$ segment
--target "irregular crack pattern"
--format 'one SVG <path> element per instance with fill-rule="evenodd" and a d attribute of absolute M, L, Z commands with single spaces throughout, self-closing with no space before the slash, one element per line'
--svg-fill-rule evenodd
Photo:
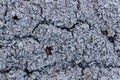
<path fill-rule="evenodd" d="M 100 0 L 88 0 L 90 1 L 82 0 L 64 0 L 66 1 L 58 0 L 33 0 L 35 1 L 29 0 L 6 0 L 4 1 L 0 1 L 0 59 L 0 80 L 119 80 L 120 78 L 120 58 L 119 60 L 120 54 L 120 38 L 119 31 L 120 33 L 119 24 L 120 2 L 119 0 L 108 0 L 104 1 Z"/>

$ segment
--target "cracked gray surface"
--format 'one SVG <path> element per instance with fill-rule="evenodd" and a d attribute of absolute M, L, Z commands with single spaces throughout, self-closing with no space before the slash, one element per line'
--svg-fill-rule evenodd
<path fill-rule="evenodd" d="M 0 0 L 0 80 L 120 80 L 120 0 Z"/>

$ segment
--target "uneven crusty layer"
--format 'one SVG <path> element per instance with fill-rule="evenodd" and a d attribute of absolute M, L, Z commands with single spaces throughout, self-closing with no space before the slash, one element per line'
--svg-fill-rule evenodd
<path fill-rule="evenodd" d="M 120 0 L 0 0 L 0 80 L 120 80 Z"/>

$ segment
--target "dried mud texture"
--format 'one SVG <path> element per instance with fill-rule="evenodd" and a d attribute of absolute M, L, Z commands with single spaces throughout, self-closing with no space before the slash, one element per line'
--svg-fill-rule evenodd
<path fill-rule="evenodd" d="M 120 0 L 0 0 L 0 80 L 120 80 Z"/>

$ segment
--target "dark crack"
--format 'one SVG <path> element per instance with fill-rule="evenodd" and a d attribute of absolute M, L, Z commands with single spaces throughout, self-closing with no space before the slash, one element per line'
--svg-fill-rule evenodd
<path fill-rule="evenodd" d="M 7 21 L 6 21 L 5 17 L 7 16 L 8 10 L 8 4 L 6 4 L 6 9 L 4 15 L 4 23 L 5 25 Z"/>
<path fill-rule="evenodd" d="M 0 73 L 3 74 L 9 73 L 11 70 L 12 69 L 3 69 L 5 70 L 0 70 Z"/>
<path fill-rule="evenodd" d="M 106 30 L 102 31 L 101 31 L 103 35 L 107 36 L 108 35 L 108 31 Z"/>
<path fill-rule="evenodd" d="M 77 0 L 77 10 L 80 10 L 80 0 Z"/>
<path fill-rule="evenodd" d="M 30 35 L 26 36 L 22 36 L 21 38 L 31 38 L 37 42 L 40 43 L 40 42 L 37 37 Z"/>
<path fill-rule="evenodd" d="M 40 20 L 35 26 L 32 31 L 33 34 L 34 32 L 39 26 L 40 25 L 45 24 L 49 25 L 51 20 L 47 20 L 45 17 L 44 20 Z"/>
<path fill-rule="evenodd" d="M 89 21 L 88 23 L 87 19 L 83 20 L 79 18 L 77 19 L 77 23 L 81 24 L 80 23 L 89 25 L 89 28 L 92 29 L 93 27 L 93 26 Z"/>
<path fill-rule="evenodd" d="M 55 22 L 52 22 L 52 20 L 47 20 L 45 17 L 44 20 L 40 20 L 33 29 L 32 32 L 33 34 L 34 32 L 39 26 L 40 25 L 44 24 L 48 25 L 52 25 L 56 27 L 57 28 L 62 29 L 60 30 L 65 30 L 69 32 L 73 31 L 71 30 L 75 28 L 75 26 L 79 24 L 78 22 L 77 22 L 70 27 L 70 28 L 63 25 L 64 26 L 59 26 L 55 25 L 56 20 Z"/>
<path fill-rule="evenodd" d="M 70 27 L 66 27 L 65 25 L 61 26 L 59 26 L 55 25 L 56 20 L 55 22 L 52 22 L 52 20 L 47 20 L 45 17 L 44 20 L 40 20 L 33 29 L 32 32 L 33 34 L 36 29 L 36 28 L 40 27 L 38 26 L 43 24 L 52 25 L 56 27 L 57 28 L 62 29 L 60 30 L 65 30 L 69 32 L 73 32 L 72 31 L 75 27 L 77 25 L 81 23 L 85 23 L 89 25 L 90 28 L 92 28 L 92 26 L 86 19 L 85 21 L 78 18 L 75 24 L 74 24 Z"/>
<path fill-rule="evenodd" d="M 37 42 L 40 43 L 40 42 L 37 37 L 36 37 L 32 35 L 25 35 L 21 37 L 17 35 L 15 35 L 14 38 L 17 39 L 21 40 L 22 39 L 31 38 Z"/>
<path fill-rule="evenodd" d="M 15 21 L 19 20 L 18 16 L 16 15 L 15 15 L 13 16 L 13 20 L 17 20 Z"/>
<path fill-rule="evenodd" d="M 28 61 L 26 61 L 25 65 L 25 69 L 23 70 L 26 74 L 26 76 L 30 77 L 30 76 L 32 73 L 32 71 L 29 71 L 28 68 Z"/>
<path fill-rule="evenodd" d="M 108 40 L 112 43 L 114 44 L 114 43 L 116 39 L 117 35 L 113 35 L 115 36 L 108 36 Z"/>
<path fill-rule="evenodd" d="M 10 71 L 15 70 L 22 69 L 18 67 L 14 67 L 14 66 L 10 68 L 5 67 L 7 68 L 0 70 L 0 73 L 3 74 L 8 74 Z"/>
<path fill-rule="evenodd" d="M 71 32 L 71 30 L 75 28 L 75 26 L 79 24 L 77 21 L 76 23 L 71 26 L 73 27 L 69 27 L 71 28 L 64 26 L 66 25 L 60 26 L 55 25 L 55 22 L 51 22 L 53 23 L 51 24 L 57 28 L 62 29 L 60 30 L 65 30 L 69 32 Z"/>
<path fill-rule="evenodd" d="M 53 50 L 52 46 L 47 46 L 45 49 L 47 56 L 52 55 L 52 52 L 51 51 Z"/>

